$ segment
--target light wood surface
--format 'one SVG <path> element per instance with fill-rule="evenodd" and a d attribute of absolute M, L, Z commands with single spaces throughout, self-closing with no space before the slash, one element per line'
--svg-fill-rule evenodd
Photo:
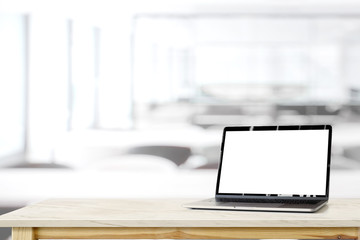
<path fill-rule="evenodd" d="M 0 216 L 0 226 L 13 228 L 12 240 L 63 239 L 239 239 L 243 238 L 254 239 L 360 239 L 360 199 L 335 199 L 330 201 L 327 206 L 315 213 L 286 213 L 231 211 L 191 210 L 182 207 L 182 204 L 195 199 L 156 199 L 150 200 L 128 199 L 54 199 L 34 204 L 7 214 Z"/>
<path fill-rule="evenodd" d="M 248 239 L 262 239 L 266 238 L 285 239 L 357 239 L 358 228 L 105 228 L 99 227 L 101 228 L 35 228 L 34 230 L 36 239 L 239 239 L 243 238 Z"/>
<path fill-rule="evenodd" d="M 343 227 L 347 228 L 351 227 L 360 228 L 360 199 L 336 199 L 330 200 L 326 207 L 315 213 L 284 213 L 262 212 L 229 211 L 207 210 L 193 210 L 182 207 L 183 204 L 196 199 L 155 199 L 151 200 L 129 199 L 53 199 L 34 204 L 10 213 L 0 216 L 0 227 L 127 227 L 156 228 L 171 227 L 175 228 L 198 227 L 305 227 Z"/>

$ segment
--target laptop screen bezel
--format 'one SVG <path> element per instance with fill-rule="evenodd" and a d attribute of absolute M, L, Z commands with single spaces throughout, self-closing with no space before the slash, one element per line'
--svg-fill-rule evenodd
<path fill-rule="evenodd" d="M 220 161 L 218 169 L 216 189 L 215 198 L 228 199 L 265 199 L 276 200 L 280 199 L 303 200 L 328 200 L 329 196 L 330 169 L 331 155 L 332 133 L 332 125 L 280 125 L 278 126 L 229 126 L 224 128 L 223 131 L 221 147 Z M 328 145 L 327 160 L 326 183 L 326 188 L 325 195 L 307 196 L 269 196 L 265 194 L 252 194 L 230 193 L 219 193 L 219 189 L 221 177 L 221 171 L 223 159 L 223 152 L 226 137 L 226 133 L 230 131 L 281 131 L 285 130 L 297 130 L 301 131 L 312 130 L 323 130 L 328 131 Z"/>

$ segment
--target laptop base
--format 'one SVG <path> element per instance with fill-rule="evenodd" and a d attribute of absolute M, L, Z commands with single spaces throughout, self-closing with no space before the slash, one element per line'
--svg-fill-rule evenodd
<path fill-rule="evenodd" d="M 327 202 L 326 200 L 317 202 L 316 204 L 309 204 L 287 203 L 279 203 L 273 202 L 269 203 L 249 202 L 243 202 L 235 201 L 237 202 L 223 201 L 218 201 L 214 198 L 210 198 L 212 199 L 207 199 L 190 203 L 182 205 L 187 208 L 197 209 L 220 210 L 228 210 L 251 211 L 262 211 L 285 212 L 296 212 L 311 213 L 317 211 L 324 206 Z"/>

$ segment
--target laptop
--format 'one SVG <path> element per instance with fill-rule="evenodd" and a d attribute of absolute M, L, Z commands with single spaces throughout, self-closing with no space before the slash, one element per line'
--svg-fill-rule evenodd
<path fill-rule="evenodd" d="M 329 187 L 332 127 L 328 125 L 292 125 L 290 126 L 233 126 L 224 128 L 221 147 L 221 153 L 217 179 L 215 198 L 184 204 L 184 207 L 195 209 L 212 209 L 235 210 L 305 212 L 315 212 L 325 205 L 329 197 Z"/>

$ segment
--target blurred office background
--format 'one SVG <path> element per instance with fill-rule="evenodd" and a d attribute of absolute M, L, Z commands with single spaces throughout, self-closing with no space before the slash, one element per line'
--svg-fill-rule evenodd
<path fill-rule="evenodd" d="M 360 197 L 360 1 L 334 1 L 217 0 L 152 0 L 118 1 L 112 0 L 90 1 L 0 0 L 0 199 L 1 211 L 5 212 L 45 198 L 62 197 L 188 197 L 196 198 L 211 197 L 214 193 L 222 127 L 227 125 L 330 124 L 334 126 L 330 197 Z"/>

